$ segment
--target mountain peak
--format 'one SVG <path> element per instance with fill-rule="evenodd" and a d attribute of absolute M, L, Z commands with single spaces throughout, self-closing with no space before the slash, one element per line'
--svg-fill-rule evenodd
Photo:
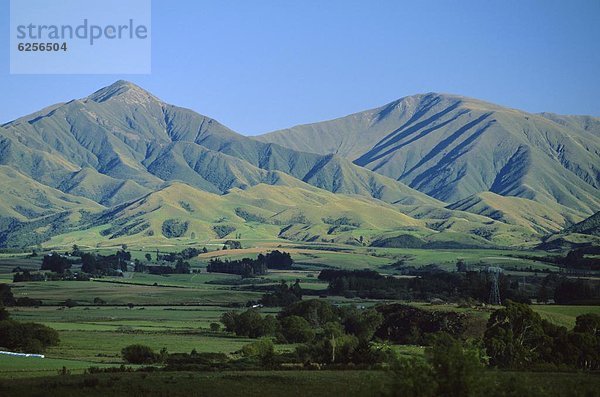
<path fill-rule="evenodd" d="M 115 99 L 118 99 L 127 103 L 135 104 L 136 103 L 161 102 L 159 99 L 147 91 L 133 83 L 125 80 L 118 80 L 112 84 L 97 91 L 86 98 L 95 102 L 103 102 Z"/>

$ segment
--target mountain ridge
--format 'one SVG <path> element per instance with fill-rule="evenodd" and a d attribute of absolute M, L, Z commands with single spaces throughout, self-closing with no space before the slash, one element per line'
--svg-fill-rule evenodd
<path fill-rule="evenodd" d="M 545 204 L 557 204 L 571 208 L 583 215 L 589 215 L 599 208 L 600 166 L 600 120 L 590 116 L 565 116 L 529 113 L 459 96 L 430 93 L 406 97 L 378 108 L 327 121 L 293 127 L 259 136 L 259 140 L 323 154 L 334 152 L 362 166 L 405 183 L 409 186 L 448 203 L 459 201 L 477 193 L 489 191 L 505 196 L 523 197 Z"/>
<path fill-rule="evenodd" d="M 84 235 L 102 240 L 129 241 L 127 235 L 159 242 L 162 222 L 171 214 L 184 223 L 187 215 L 199 234 L 214 239 L 226 231 L 206 212 L 201 219 L 199 203 L 191 213 L 174 198 L 164 199 L 167 193 L 195 196 L 230 205 L 224 217 L 235 220 L 236 229 L 270 238 L 334 241 L 357 244 L 358 228 L 352 224 L 331 226 L 324 219 L 346 218 L 359 217 L 361 225 L 369 225 L 362 235 L 366 239 L 408 232 L 445 244 L 455 238 L 470 246 L 486 247 L 507 244 L 532 243 L 535 239 L 581 221 L 600 207 L 599 121 L 592 117 L 530 114 L 462 96 L 431 93 L 401 98 L 384 106 L 326 122 L 292 128 L 272 135 L 254 138 L 242 136 L 212 118 L 167 103 L 133 83 L 120 80 L 81 99 L 56 104 L 3 125 L 0 134 L 0 180 L 11 181 L 7 174 L 18 175 L 24 189 L 6 197 L 10 206 L 0 207 L 0 244 L 20 244 L 26 234 L 33 241 L 62 241 L 62 236 Z M 169 203 L 137 215 L 133 219 L 119 214 L 128 207 L 131 212 L 151 199 Z M 288 196 L 298 200 L 296 207 L 281 207 L 279 217 L 255 203 L 268 201 L 271 208 L 280 207 L 273 197 L 289 203 Z M 396 228 L 384 219 L 372 225 L 360 211 L 383 212 L 398 223 Z M 325 205 L 317 217 L 309 195 Z M 345 200 L 348 209 L 341 213 L 334 203 Z M 49 196 L 51 200 L 34 201 L 35 194 Z M 250 209 L 255 212 L 248 219 L 239 216 Z M 20 196 L 28 198 L 32 205 L 24 206 Z M 223 212 L 209 205 L 215 215 Z"/>

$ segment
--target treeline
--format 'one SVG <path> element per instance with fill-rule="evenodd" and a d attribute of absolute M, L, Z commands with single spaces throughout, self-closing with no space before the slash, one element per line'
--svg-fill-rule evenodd
<path fill-rule="evenodd" d="M 272 292 L 264 294 L 259 303 L 264 306 L 271 307 L 285 307 L 295 303 L 302 299 L 303 291 L 300 285 L 300 281 L 296 279 L 295 283 L 290 286 L 284 281 L 283 281 L 278 285 L 274 287 Z M 248 303 L 252 305 L 253 301 Z"/>
<path fill-rule="evenodd" d="M 93 253 L 82 252 L 77 245 L 74 244 L 72 253 L 61 254 L 54 252 L 44 256 L 41 265 L 40 270 L 46 270 L 57 274 L 66 279 L 73 279 L 71 271 L 73 264 L 81 264 L 81 273 L 93 276 L 121 276 L 123 271 L 127 271 L 129 262 L 131 261 L 131 253 L 124 250 L 117 251 L 115 254 L 108 255 L 104 255 Z M 26 275 L 22 281 L 35 281 L 33 280 L 28 280 Z"/>
<path fill-rule="evenodd" d="M 573 270 L 596 271 L 600 270 L 600 257 L 596 257 L 600 254 L 600 246 L 590 246 L 588 247 L 584 247 L 569 251 L 565 257 L 558 262 L 568 270 Z"/>
<path fill-rule="evenodd" d="M 260 253 L 256 259 L 246 258 L 238 260 L 222 260 L 218 258 L 211 259 L 207 267 L 207 272 L 213 272 L 234 274 L 238 274 L 245 278 L 258 276 L 267 274 L 268 269 L 291 269 L 293 265 L 293 261 L 289 253 L 282 252 L 275 250 L 264 255 Z"/>
<path fill-rule="evenodd" d="M 169 262 L 185 261 L 193 258 L 203 253 L 207 253 L 208 251 L 205 246 L 201 249 L 190 247 L 191 248 L 186 248 L 179 252 L 172 252 L 164 254 L 157 253 L 157 260 L 161 260 Z"/>
<path fill-rule="evenodd" d="M 302 362 L 339 363 L 362 363 L 373 360 L 372 350 L 379 342 L 434 346 L 437 335 L 444 334 L 455 340 L 485 347 L 480 356 L 488 356 L 490 366 L 511 369 L 571 369 L 600 370 L 600 316 L 595 314 L 584 314 L 577 317 L 575 326 L 571 331 L 544 320 L 526 304 L 508 301 L 503 308 L 495 311 L 488 321 L 474 314 L 433 312 L 399 304 L 382 305 L 369 309 L 360 309 L 353 307 L 337 307 L 323 300 L 308 300 L 285 307 L 277 316 L 271 315 L 262 316 L 258 311 L 251 309 L 241 313 L 233 312 L 224 313 L 221 319 L 226 331 L 250 338 L 272 338 L 279 343 L 300 343 L 296 350 L 296 357 Z"/>
<path fill-rule="evenodd" d="M 492 275 L 483 271 L 445 272 L 433 267 L 431 270 L 423 270 L 411 278 L 400 278 L 382 275 L 372 270 L 358 270 L 354 271 L 327 269 L 321 271 L 319 279 L 328 282 L 328 292 L 333 295 L 374 299 L 430 300 L 435 299 L 454 301 L 475 300 L 481 302 L 488 302 L 492 285 Z M 544 278 L 515 276 L 500 274 L 498 284 L 501 300 L 509 300 L 530 304 L 533 298 L 541 302 L 547 302 L 552 299 L 560 304 L 600 304 L 600 282 L 593 280 L 573 279 L 553 274 Z"/>
<path fill-rule="evenodd" d="M 488 300 L 492 281 L 489 273 L 473 271 L 464 273 L 442 271 L 435 269 L 430 272 L 423 272 L 418 276 L 410 278 L 399 278 L 392 276 L 384 276 L 373 270 L 361 270 L 353 271 L 325 269 L 319 275 L 320 280 L 329 281 L 328 290 L 330 294 L 351 297 L 358 297 L 370 299 L 394 299 L 426 301 L 437 299 L 452 301 L 473 299 L 483 302 Z M 518 288 L 518 283 L 512 283 L 508 276 L 500 275 L 499 287 L 502 299 L 512 299 L 516 301 L 529 301 Z"/>
<path fill-rule="evenodd" d="M 473 314 L 425 310 L 402 304 L 393 304 L 381 305 L 368 309 L 349 306 L 338 307 L 324 300 L 314 300 L 300 301 L 286 307 L 276 316 L 271 315 L 261 316 L 257 310 L 251 309 L 241 313 L 235 312 L 224 313 L 221 320 L 226 330 L 240 336 L 255 338 L 262 337 L 275 337 L 279 343 L 292 343 L 309 342 L 318 328 L 328 323 L 336 323 L 348 333 L 358 336 L 363 339 L 371 339 L 374 335 L 377 339 L 400 344 L 412 344 L 425 345 L 430 344 L 432 335 L 443 332 L 459 339 L 481 338 L 485 330 L 485 320 Z"/>
<path fill-rule="evenodd" d="M 305 363 L 327 363 L 332 364 L 341 363 L 372 364 L 385 361 L 390 351 L 370 343 L 378 327 L 383 321 L 383 316 L 374 309 L 361 310 L 351 307 L 339 308 L 319 299 L 298 302 L 285 308 L 276 316 L 270 315 L 262 316 L 258 311 L 251 309 L 241 313 L 229 312 L 223 314 L 221 320 L 226 330 L 240 336 L 255 338 L 272 337 L 279 343 L 301 343 L 287 359 L 294 362 Z M 272 345 L 272 342 L 259 341 L 258 344 L 264 343 Z M 254 346 L 259 352 L 261 346 Z"/>
<path fill-rule="evenodd" d="M 536 300 L 541 303 L 545 303 L 551 300 L 558 304 L 573 305 L 596 305 L 600 304 L 600 282 L 592 279 L 574 279 L 552 274 L 547 276 L 542 280 L 537 289 Z"/>
<path fill-rule="evenodd" d="M 128 269 L 128 264 L 131 260 L 131 253 L 123 250 L 107 256 L 93 253 L 80 253 L 81 261 L 81 272 L 95 276 L 122 276 L 122 272 L 126 272 Z"/>

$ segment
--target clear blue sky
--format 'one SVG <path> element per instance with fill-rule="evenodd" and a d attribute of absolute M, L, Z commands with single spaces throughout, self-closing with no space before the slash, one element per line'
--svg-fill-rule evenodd
<path fill-rule="evenodd" d="M 589 114 L 600 116 L 600 0 L 516 0 L 465 1 L 435 0 L 428 1 L 236 0 L 212 1 L 154 0 L 152 12 L 152 75 L 9 75 L 8 43 L 9 35 L 8 0 L 0 0 L 0 89 L 0 122 L 8 121 L 54 103 L 82 97 L 118 79 L 130 80 L 170 103 L 186 107 L 217 119 L 240 133 L 257 134 L 298 124 L 323 120 L 378 106 L 407 95 L 431 91 L 461 94 L 532 112 L 548 111 L 566 114 Z"/>

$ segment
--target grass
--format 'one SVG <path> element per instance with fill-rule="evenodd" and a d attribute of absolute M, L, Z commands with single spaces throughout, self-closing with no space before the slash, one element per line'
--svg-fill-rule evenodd
<path fill-rule="evenodd" d="M 385 371 L 296 371 L 254 371 L 214 373 L 210 372 L 185 372 L 123 373 L 61 376 L 50 378 L 16 379 L 0 383 L 0 390 L 3 396 L 10 397 L 14 396 L 25 397 L 43 395 L 49 397 L 59 396 L 64 397 L 85 395 L 89 397 L 110 395 L 115 397 L 124 396 L 207 396 L 216 397 L 238 395 L 264 397 L 285 395 L 290 397 L 301 396 L 372 396 L 393 395 L 394 387 L 393 373 Z M 487 371 L 483 374 L 488 384 L 499 383 L 510 384 L 515 382 L 524 383 L 528 388 L 548 397 L 569 396 L 595 396 L 600 387 L 600 376 L 591 374 L 577 373 L 543 373 Z"/>
<path fill-rule="evenodd" d="M 72 360 L 52 358 L 16 357 L 12 356 L 0 355 L 0 378 L 6 379 L 25 378 L 56 375 L 64 366 L 74 374 L 81 373 L 90 366 L 109 367 L 113 365 L 99 364 L 89 361 Z"/>
<path fill-rule="evenodd" d="M 70 309 L 58 310 L 54 307 L 12 309 L 11 318 L 20 321 L 31 321 L 40 322 L 59 331 L 61 343 L 47 350 L 47 356 L 54 358 L 80 360 L 91 362 L 102 362 L 121 363 L 120 352 L 122 348 L 130 344 L 139 343 L 147 345 L 158 351 L 164 347 L 171 352 L 189 352 L 194 349 L 200 352 L 214 352 L 233 353 L 253 340 L 246 338 L 237 337 L 221 332 L 214 333 L 207 331 L 211 322 L 219 322 L 220 314 L 233 309 L 225 307 L 149 307 L 129 309 L 125 307 L 103 307 L 91 308 L 75 307 Z M 289 345 L 277 345 L 278 350 L 290 349 Z M 274 309 L 264 309 L 263 313 L 274 313 Z"/>
<path fill-rule="evenodd" d="M 262 371 L 258 372 L 195 373 L 180 372 L 176 373 L 156 373 L 100 374 L 92 376 L 100 382 L 94 387 L 85 387 L 83 381 L 86 376 L 75 376 L 6 382 L 2 387 L 3 396 L 37 396 L 43 391 L 45 396 L 58 396 L 62 397 L 77 396 L 84 392 L 86 396 L 173 396 L 209 396 L 214 397 L 240 395 L 251 397 L 281 396 L 283 392 L 287 396 L 328 395 L 351 396 L 380 396 L 381 386 L 386 384 L 387 376 L 384 372 L 360 371 L 353 371 L 350 377 L 346 372 L 322 371 L 288 371 L 282 372 Z"/>
<path fill-rule="evenodd" d="M 156 351 L 166 348 L 170 352 L 189 352 L 193 350 L 200 352 L 219 352 L 230 354 L 241 349 L 245 345 L 254 341 L 247 338 L 229 337 L 225 334 L 213 336 L 198 332 L 184 331 L 179 332 L 163 330 L 159 332 L 126 332 L 104 331 L 60 331 L 61 342 L 59 346 L 48 349 L 46 353 L 49 357 L 107 363 L 122 363 L 121 356 L 121 349 L 132 344 L 141 344 L 149 346 Z"/>
<path fill-rule="evenodd" d="M 600 306 L 595 306 L 551 305 L 532 305 L 533 310 L 540 314 L 541 317 L 560 326 L 568 327 L 566 328 L 571 329 L 575 326 L 576 317 L 583 314 L 591 313 L 600 315 Z"/>
<path fill-rule="evenodd" d="M 118 282 L 104 282 L 90 281 L 59 281 L 16 283 L 12 287 L 14 297 L 26 297 L 43 300 L 44 304 L 55 305 L 62 305 L 68 298 L 83 304 L 93 304 L 93 299 L 97 297 L 112 305 L 125 305 L 129 303 L 136 305 L 225 305 L 234 303 L 244 304 L 249 300 L 257 299 L 262 295 L 258 293 L 249 291 L 232 291 L 222 286 L 206 284 L 199 284 L 197 288 L 179 288 L 172 286 L 156 286 L 145 284 L 136 285 L 124 284 L 125 279 Z"/>

